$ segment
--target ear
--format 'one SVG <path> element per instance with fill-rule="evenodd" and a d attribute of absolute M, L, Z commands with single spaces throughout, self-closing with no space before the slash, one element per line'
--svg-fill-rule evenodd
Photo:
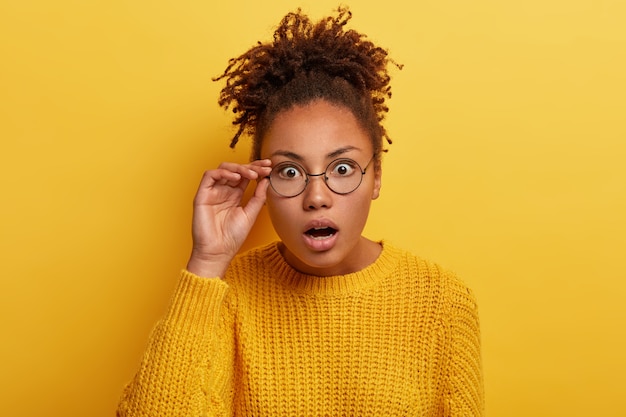
<path fill-rule="evenodd" d="M 382 167 L 378 166 L 375 170 L 374 186 L 372 192 L 372 200 L 374 200 L 378 198 L 380 194 L 380 190 L 382 185 Z"/>

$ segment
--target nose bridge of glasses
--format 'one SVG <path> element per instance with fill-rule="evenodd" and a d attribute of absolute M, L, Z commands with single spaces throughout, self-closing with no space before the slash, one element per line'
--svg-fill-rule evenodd
<path fill-rule="evenodd" d="M 328 181 L 329 177 L 326 175 L 326 171 L 321 173 L 315 174 L 306 173 L 306 180 L 304 185 L 304 189 L 309 188 L 309 184 L 311 177 L 322 177 L 324 185 L 329 189 L 332 191 L 332 189 L 328 183 Z"/>
<path fill-rule="evenodd" d="M 307 179 L 309 178 L 307 177 L 318 177 L 323 176 L 325 181 L 326 180 L 328 179 L 326 172 L 321 172 L 323 173 L 315 174 L 306 173 Z"/>

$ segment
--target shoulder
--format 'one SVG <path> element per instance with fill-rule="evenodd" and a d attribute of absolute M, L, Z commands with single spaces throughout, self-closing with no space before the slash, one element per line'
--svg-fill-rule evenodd
<path fill-rule="evenodd" d="M 409 281 L 422 281 L 422 283 L 430 282 L 441 284 L 451 279 L 456 279 L 455 274 L 451 271 L 446 269 L 439 264 L 419 256 L 407 250 L 398 247 L 386 241 L 382 242 L 384 248 L 383 253 L 386 258 L 392 260 L 397 273 L 403 276 L 412 278 Z"/>
<path fill-rule="evenodd" d="M 430 293 L 434 298 L 438 298 L 449 307 L 455 304 L 460 304 L 472 309 L 476 309 L 476 303 L 474 294 L 470 287 L 453 271 L 436 262 L 424 258 L 404 249 L 399 248 L 385 241 L 383 243 L 385 250 L 395 261 L 396 275 L 403 277 L 408 278 L 407 282 L 412 286 L 416 286 Z"/>

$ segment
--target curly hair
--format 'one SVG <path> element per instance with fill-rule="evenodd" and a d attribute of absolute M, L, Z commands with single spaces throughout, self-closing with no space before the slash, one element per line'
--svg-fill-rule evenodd
<path fill-rule="evenodd" d="M 252 159 L 260 158 L 261 139 L 278 113 L 299 104 L 303 105 L 320 98 L 350 109 L 372 140 L 375 155 L 381 155 L 383 137 L 392 144 L 382 123 L 388 108 L 384 101 L 391 96 L 390 78 L 387 68 L 389 63 L 402 67 L 389 58 L 387 50 L 376 46 L 361 33 L 344 28 L 353 15 L 346 7 L 339 7 L 336 16 L 329 16 L 314 24 L 300 9 L 285 16 L 274 33 L 273 42 L 264 43 L 260 42 L 239 57 L 231 59 L 223 74 L 213 80 L 226 79 L 226 85 L 221 91 L 218 104 L 226 109 L 231 108 L 235 115 L 233 123 L 238 129 L 229 146 L 234 147 L 244 132 L 253 136 Z"/>

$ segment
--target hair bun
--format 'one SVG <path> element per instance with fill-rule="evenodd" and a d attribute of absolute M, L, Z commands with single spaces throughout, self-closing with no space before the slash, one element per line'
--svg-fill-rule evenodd
<path fill-rule="evenodd" d="M 368 95 L 380 122 L 388 110 L 385 104 L 385 99 L 391 97 L 387 67 L 390 62 L 400 68 L 397 64 L 389 59 L 387 51 L 375 45 L 362 34 L 345 27 L 352 16 L 347 7 L 339 7 L 335 16 L 328 16 L 315 23 L 299 9 L 295 12 L 288 13 L 281 21 L 273 36 L 273 41 L 266 43 L 260 42 L 239 57 L 231 59 L 223 74 L 213 80 L 226 79 L 226 85 L 221 91 L 218 102 L 225 109 L 231 108 L 236 115 L 233 124 L 240 126 L 231 143 L 231 148 L 236 144 L 240 135 L 245 131 L 254 135 L 258 122 L 271 98 L 293 80 L 303 75 L 312 73 L 325 74 L 330 78 L 342 78 L 363 95 Z"/>

